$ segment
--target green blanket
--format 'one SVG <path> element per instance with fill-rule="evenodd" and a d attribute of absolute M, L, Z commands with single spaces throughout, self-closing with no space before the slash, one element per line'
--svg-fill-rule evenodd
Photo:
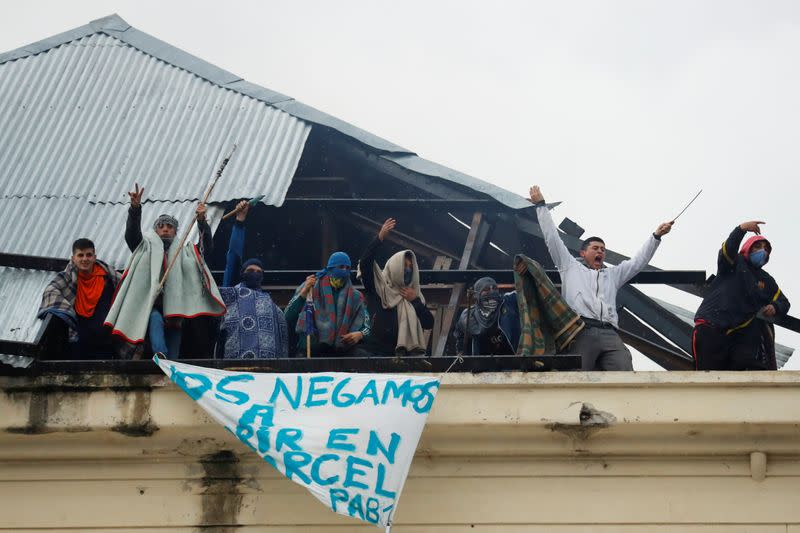
<path fill-rule="evenodd" d="M 520 320 L 521 332 L 519 345 L 517 351 L 518 355 L 538 355 L 551 354 L 564 351 L 584 326 L 583 321 L 569 306 L 538 263 L 524 255 L 517 255 L 514 260 L 515 268 L 514 276 Z"/>
<path fill-rule="evenodd" d="M 145 337 L 151 311 L 158 295 L 157 291 L 162 273 L 173 256 L 179 252 L 179 256 L 170 272 L 164 287 L 162 303 L 164 318 L 191 318 L 199 316 L 220 316 L 225 314 L 226 308 L 211 274 L 195 246 L 187 243 L 182 249 L 177 250 L 177 245 L 171 248 L 169 256 L 166 260 L 162 240 L 153 232 L 147 232 L 134 252 L 120 284 L 105 323 L 112 327 L 113 333 L 132 343 L 142 343 Z"/>

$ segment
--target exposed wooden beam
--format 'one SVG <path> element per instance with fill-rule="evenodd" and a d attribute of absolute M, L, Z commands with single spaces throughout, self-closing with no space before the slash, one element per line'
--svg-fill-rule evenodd
<path fill-rule="evenodd" d="M 474 213 L 459 265 L 459 270 L 466 270 L 476 252 L 480 253 L 487 244 L 492 229 L 482 212 Z M 458 305 L 463 295 L 465 288 L 465 283 L 456 283 L 453 287 L 450 300 L 442 318 L 441 330 L 432 355 L 439 357 L 443 355 L 455 315 L 459 308 Z"/>

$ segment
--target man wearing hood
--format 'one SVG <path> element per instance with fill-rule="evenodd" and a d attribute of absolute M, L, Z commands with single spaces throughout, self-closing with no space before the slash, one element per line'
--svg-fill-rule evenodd
<path fill-rule="evenodd" d="M 376 255 L 380 250 L 386 237 L 396 227 L 396 219 L 389 218 L 384 222 L 377 236 L 363 252 L 359 262 L 359 274 L 364 286 L 368 307 L 372 320 L 369 335 L 363 348 L 373 355 L 388 356 L 424 355 L 427 349 L 424 331 L 432 329 L 434 322 L 433 314 L 426 307 L 424 297 L 420 289 L 418 264 L 414 252 L 410 250 L 402 250 L 391 256 L 382 268 L 377 264 Z"/>
<path fill-rule="evenodd" d="M 618 290 L 645 267 L 651 260 L 661 242 L 661 238 L 671 230 L 674 221 L 662 223 L 647 238 L 643 246 L 635 256 L 609 268 L 604 265 L 605 253 L 605 243 L 600 237 L 591 237 L 583 241 L 579 259 L 573 257 L 561 238 L 538 185 L 530 188 L 530 201 L 535 205 L 538 220 L 543 232 L 546 245 L 553 261 L 561 276 L 563 297 L 572 309 L 578 313 L 586 326 L 577 337 L 573 349 L 582 356 L 582 371 L 601 370 L 633 371 L 631 354 L 618 335 L 618 317 L 616 307 L 616 298 Z"/>
<path fill-rule="evenodd" d="M 288 334 L 286 321 L 283 313 L 272 300 L 268 292 L 262 290 L 264 266 L 260 260 L 252 258 L 242 263 L 246 233 L 245 221 L 250 208 L 249 202 L 241 201 L 237 206 L 237 215 L 231 234 L 226 260 L 223 282 L 220 292 L 227 309 L 221 329 L 221 336 L 217 346 L 223 347 L 224 359 L 265 359 L 288 357 Z"/>
<path fill-rule="evenodd" d="M 770 242 L 760 234 L 760 221 L 748 221 L 735 227 L 719 251 L 717 274 L 695 316 L 695 326 L 693 334 L 693 352 L 697 370 L 777 370 L 774 349 L 774 330 L 771 323 L 788 313 L 790 303 L 775 281 L 763 268 L 768 261 L 772 250 Z M 736 250 L 747 232 L 756 233 L 744 243 L 737 255 Z"/>
<path fill-rule="evenodd" d="M 163 304 L 163 292 L 156 297 L 150 313 L 147 332 L 153 353 L 162 353 L 171 357 L 178 357 L 181 343 L 183 319 L 179 316 L 170 316 L 165 319 Z M 135 190 L 128 193 L 131 201 L 126 224 L 125 239 L 131 252 L 135 252 L 144 239 L 141 228 L 142 200 L 144 189 L 135 184 Z M 151 226 L 163 245 L 163 259 L 159 279 L 167 268 L 170 249 L 178 230 L 178 220 L 169 214 L 160 214 Z M 213 252 L 213 240 L 211 230 L 206 219 L 206 206 L 201 201 L 196 208 L 197 222 L 200 239 L 197 248 L 197 254 L 202 258 Z M 141 342 L 137 339 L 127 339 L 132 342 Z M 218 302 L 223 312 L 222 303 Z"/>
<path fill-rule="evenodd" d="M 290 331 L 294 331 L 298 338 L 296 346 L 298 356 L 305 356 L 307 352 L 307 337 L 311 338 L 311 355 L 316 356 L 335 356 L 358 357 L 367 355 L 360 345 L 369 332 L 369 317 L 363 294 L 354 288 L 351 281 L 351 259 L 345 252 L 338 251 L 331 255 L 324 269 L 307 277 L 305 281 L 296 291 L 285 310 L 286 321 Z"/>
<path fill-rule="evenodd" d="M 467 355 L 512 355 L 516 353 L 520 335 L 519 315 L 516 291 L 501 294 L 495 279 L 488 277 L 483 277 L 476 281 L 473 287 L 474 304 L 462 312 L 454 330 L 454 335 L 457 353 Z"/>

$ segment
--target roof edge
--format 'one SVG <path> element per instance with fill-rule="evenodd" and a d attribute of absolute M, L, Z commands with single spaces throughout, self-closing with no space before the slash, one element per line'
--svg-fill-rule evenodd
<path fill-rule="evenodd" d="M 523 197 L 493 184 L 421 158 L 416 153 L 317 109 L 302 103 L 289 96 L 247 81 L 232 73 L 135 28 L 116 13 L 92 21 L 88 24 L 0 55 L 0 64 L 38 54 L 77 39 L 100 32 L 115 38 L 153 57 L 198 76 L 214 84 L 257 100 L 306 122 L 331 129 L 375 151 L 411 171 L 468 187 L 515 209 L 522 209 L 530 205 Z"/>

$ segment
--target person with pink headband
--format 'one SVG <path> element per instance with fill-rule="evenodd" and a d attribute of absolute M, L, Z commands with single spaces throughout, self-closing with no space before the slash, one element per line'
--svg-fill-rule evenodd
<path fill-rule="evenodd" d="M 695 325 L 692 341 L 693 355 L 697 370 L 776 370 L 773 322 L 788 313 L 790 304 L 772 276 L 763 270 L 771 255 L 772 245 L 761 233 L 760 226 L 763 221 L 748 221 L 735 227 L 718 252 L 718 271 L 711 284 L 708 292 L 695 315 Z M 748 231 L 755 234 L 745 241 L 737 254 L 736 250 Z"/>

